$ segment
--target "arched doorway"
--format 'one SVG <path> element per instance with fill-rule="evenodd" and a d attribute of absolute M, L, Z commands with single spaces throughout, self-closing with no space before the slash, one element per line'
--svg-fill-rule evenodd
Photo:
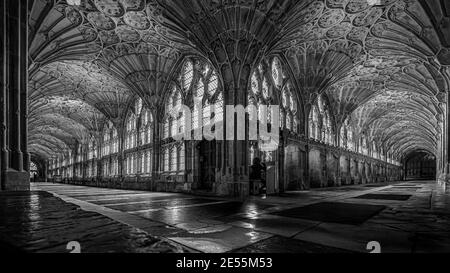
<path fill-rule="evenodd" d="M 428 179 L 432 180 L 436 179 L 436 157 L 428 153 L 422 152 L 416 152 L 407 157 L 405 165 L 405 180 L 414 180 L 418 179 L 423 180 Z"/>
<path fill-rule="evenodd" d="M 211 191 L 215 182 L 216 168 L 216 141 L 203 140 L 197 145 L 198 154 L 197 159 L 198 157 L 199 175 L 198 186 L 198 190 Z"/>
<path fill-rule="evenodd" d="M 32 182 L 36 182 L 36 181 L 39 177 L 39 173 L 38 166 L 35 162 L 31 162 L 30 165 L 30 181 Z"/>

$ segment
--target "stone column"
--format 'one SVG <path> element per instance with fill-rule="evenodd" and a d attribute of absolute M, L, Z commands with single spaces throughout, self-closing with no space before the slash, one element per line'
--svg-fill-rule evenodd
<path fill-rule="evenodd" d="M 118 151 L 117 155 L 118 161 L 118 172 L 119 180 L 122 181 L 125 176 L 124 171 L 124 160 L 125 140 L 125 133 L 124 126 L 114 121 L 114 125 L 117 131 L 118 135 Z M 102 170 L 102 176 L 104 179 L 104 170 Z M 102 161 L 102 169 L 104 168 L 103 159 Z"/>
<path fill-rule="evenodd" d="M 1 64 L 0 74 L 0 135 L 0 191 L 4 190 L 3 175 L 6 171 L 8 167 L 8 157 L 7 140 L 6 136 L 7 132 L 6 117 L 6 113 L 7 109 L 6 104 L 6 62 L 5 58 L 6 54 L 6 23 L 7 19 L 6 14 L 6 8 L 5 1 L 0 1 L 0 35 L 1 33 L 0 42 L 0 66 Z"/>
<path fill-rule="evenodd" d="M 28 70 L 28 43 L 27 39 L 28 21 L 28 0 L 6 0 L 2 5 L 2 62 L 3 68 L 2 81 L 4 85 L 2 88 L 2 189 L 7 190 L 29 190 L 29 155 L 27 151 L 27 92 Z"/>
<path fill-rule="evenodd" d="M 44 161 L 43 166 L 43 172 L 42 177 L 44 178 L 44 182 L 48 182 L 48 175 L 49 169 L 48 162 L 46 161 Z"/>
<path fill-rule="evenodd" d="M 233 51 L 215 55 L 211 55 L 210 58 L 218 69 L 218 73 L 223 83 L 224 102 L 225 106 L 224 113 L 224 137 L 225 139 L 222 157 L 223 163 L 223 168 L 220 172 L 224 175 L 221 183 L 216 183 L 215 194 L 222 195 L 238 195 L 243 196 L 248 194 L 249 188 L 248 184 L 249 178 L 249 168 L 250 166 L 248 148 L 249 148 L 248 139 L 248 118 L 246 118 L 245 125 L 245 140 L 239 140 L 238 137 L 241 133 L 237 125 L 243 121 L 238 121 L 238 115 L 231 116 L 232 113 L 227 111 L 227 106 L 247 106 L 247 94 L 250 82 L 251 72 L 258 63 L 261 58 L 257 51 L 258 46 L 256 44 L 254 50 L 249 50 L 250 52 L 243 50 L 237 45 L 241 43 L 245 43 L 248 41 L 232 41 L 236 46 Z M 231 136 L 231 131 L 227 131 L 227 128 L 234 128 L 234 140 L 228 140 L 227 136 Z M 217 44 L 217 51 L 222 51 L 222 44 Z"/>
<path fill-rule="evenodd" d="M 21 111 L 20 114 L 21 136 L 20 142 L 21 144 L 21 150 L 23 157 L 23 170 L 29 173 L 30 169 L 30 155 L 28 152 L 28 88 L 27 88 L 29 80 L 28 65 L 28 1 L 26 0 L 21 3 L 20 9 L 21 20 L 20 29 L 20 63 L 20 98 L 20 107 Z"/>
<path fill-rule="evenodd" d="M 287 184 L 285 180 L 286 177 L 285 172 L 285 161 L 286 159 L 285 148 L 287 145 L 287 140 L 286 136 L 287 132 L 283 132 L 281 129 L 280 134 L 280 143 L 278 149 L 278 184 L 279 182 L 278 189 L 279 193 L 284 193 L 286 190 L 286 184 Z"/>
<path fill-rule="evenodd" d="M 238 123 L 237 116 L 232 119 L 224 119 L 225 136 L 227 133 L 227 127 L 230 128 L 230 122 L 234 128 L 235 141 L 226 141 L 224 157 L 226 172 L 225 176 L 228 177 L 228 182 L 240 182 L 248 180 L 248 172 L 249 168 L 248 155 L 248 126 L 246 126 L 245 140 L 237 140 L 238 132 Z M 249 84 L 250 76 L 250 72 L 253 66 L 249 64 L 243 65 L 237 68 L 228 63 L 224 63 L 222 69 L 221 74 L 224 85 L 224 97 L 225 105 L 242 106 L 246 107 L 247 101 L 247 91 Z M 227 109 L 225 109 L 225 117 L 227 117 Z"/>
<path fill-rule="evenodd" d="M 163 119 L 163 111 L 164 110 L 160 109 L 157 114 L 154 115 L 155 119 L 153 134 L 153 138 L 152 169 L 152 178 L 153 184 L 151 188 L 156 189 L 157 182 L 160 178 L 160 175 L 162 171 L 161 160 L 162 155 L 161 154 L 161 145 L 162 135 L 164 131 L 163 127 L 164 125 L 162 121 Z M 187 163 L 187 158 L 185 158 L 185 168 L 187 169 L 190 167 Z M 188 147 L 185 147 L 186 152 Z"/>
<path fill-rule="evenodd" d="M 441 142 L 439 146 L 440 150 L 439 153 L 440 160 L 438 160 L 437 172 L 438 180 L 441 182 L 445 182 L 449 183 L 450 181 L 450 137 L 449 139 L 450 133 L 450 128 L 449 124 L 450 116 L 450 102 L 441 107 L 444 114 L 444 118 L 442 124 L 442 129 Z M 444 71 L 442 71 L 444 76 L 450 85 L 450 75 L 448 75 L 450 72 L 447 68 L 447 73 Z M 446 91 L 447 101 L 449 100 L 449 95 Z"/>

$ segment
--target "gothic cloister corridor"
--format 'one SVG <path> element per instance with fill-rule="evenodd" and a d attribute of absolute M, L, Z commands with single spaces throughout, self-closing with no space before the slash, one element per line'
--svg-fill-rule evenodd
<path fill-rule="evenodd" d="M 86 252 L 197 253 L 260 253 L 283 252 L 303 253 L 368 252 L 371 244 L 376 252 L 425 253 L 450 252 L 450 101 L 450 0 L 7 0 L 1 0 L 0 147 L 0 252 L 67 252 L 69 244 Z"/>

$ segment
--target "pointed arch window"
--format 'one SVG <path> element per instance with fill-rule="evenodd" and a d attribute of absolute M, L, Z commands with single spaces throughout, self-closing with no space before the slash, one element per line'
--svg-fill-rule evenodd
<path fill-rule="evenodd" d="M 254 71 L 251 79 L 252 83 L 252 87 L 248 94 L 248 104 L 256 106 L 257 112 L 258 122 L 261 123 L 265 118 L 267 124 L 271 124 L 271 120 L 269 116 L 272 108 L 270 108 L 272 97 L 269 97 L 269 84 L 267 78 L 264 74 L 264 70 L 261 64 L 260 68 Z M 280 108 L 280 112 L 282 111 Z"/>
<path fill-rule="evenodd" d="M 361 139 L 361 146 L 362 154 L 367 155 L 368 155 L 368 152 L 367 139 L 364 134 Z"/>
<path fill-rule="evenodd" d="M 377 146 L 375 141 L 373 141 L 372 144 L 372 156 L 377 159 L 379 159 L 379 154 L 377 148 Z"/>
<path fill-rule="evenodd" d="M 218 80 L 217 76 L 215 72 L 212 72 L 212 73 L 209 79 L 208 88 L 208 92 L 210 96 L 214 96 L 216 93 L 218 89 Z M 208 74 L 205 75 L 208 76 Z"/>
<path fill-rule="evenodd" d="M 81 145 L 78 145 L 77 154 L 77 158 L 76 162 L 79 163 L 83 162 L 82 161 L 82 149 Z M 60 163 L 61 163 L 60 159 L 58 157 L 58 168 L 62 167 L 61 166 Z"/>
<path fill-rule="evenodd" d="M 164 133 L 163 139 L 166 140 L 161 152 L 162 171 L 170 175 L 181 172 L 185 170 L 185 149 L 184 142 L 174 140 L 173 136 L 185 133 L 186 123 L 190 123 L 191 131 L 191 135 L 194 136 L 194 132 L 198 132 L 206 125 L 219 122 L 223 120 L 223 95 L 219 86 L 219 80 L 216 73 L 209 63 L 196 59 L 187 59 L 181 67 L 180 74 L 177 78 L 179 82 L 173 82 L 165 106 Z M 172 117 L 171 112 L 175 107 L 178 113 L 182 105 L 187 105 L 191 110 L 192 115 L 190 120 L 186 120 L 188 117 L 181 112 L 177 118 Z M 184 97 L 191 97 L 194 99 L 186 101 Z"/>
<path fill-rule="evenodd" d="M 324 127 L 323 131 L 324 135 L 324 143 L 331 145 L 334 145 L 334 136 L 331 123 L 329 111 L 327 109 L 324 114 Z"/>
<path fill-rule="evenodd" d="M 267 123 L 268 133 L 272 133 L 276 130 L 285 130 L 297 135 L 299 126 L 299 120 L 297 116 L 297 109 L 296 100 L 293 94 L 293 89 L 289 78 L 285 77 L 280 60 L 276 57 L 269 61 L 263 60 L 259 66 L 252 73 L 250 80 L 250 87 L 248 91 L 248 105 L 253 105 L 256 107 L 259 127 L 257 131 L 258 135 L 258 140 L 251 144 L 252 149 L 249 158 L 251 160 L 258 155 L 264 160 L 271 161 L 275 156 L 273 148 L 276 149 L 277 143 L 261 138 L 262 134 L 261 128 L 265 127 L 263 123 Z M 279 113 L 273 113 L 272 107 L 276 103 L 279 107 Z M 278 123 L 278 127 L 274 128 L 275 123 Z M 271 149 L 266 149 L 261 147 L 271 147 Z"/>
<path fill-rule="evenodd" d="M 144 160 L 145 162 L 144 173 L 149 174 L 153 173 L 152 172 L 152 153 L 150 151 L 146 151 L 144 154 L 145 160 Z"/>
<path fill-rule="evenodd" d="M 111 122 L 110 122 L 104 127 L 103 131 L 102 140 L 102 148 L 101 146 L 102 153 L 102 157 L 108 156 L 112 153 L 117 153 L 118 151 L 118 139 L 117 130 L 116 130 Z"/>
<path fill-rule="evenodd" d="M 176 146 L 170 148 L 170 171 L 174 172 L 178 170 L 178 151 Z"/>
<path fill-rule="evenodd" d="M 111 129 L 112 133 L 112 136 L 110 148 L 112 153 L 118 153 L 119 151 L 119 138 L 117 130 L 113 125 Z"/>
<path fill-rule="evenodd" d="M 67 165 L 67 154 L 65 153 L 64 152 L 63 157 L 62 166 L 66 167 Z"/>
<path fill-rule="evenodd" d="M 316 105 L 313 105 L 310 112 L 309 123 L 309 130 L 310 138 L 314 139 L 315 140 L 319 140 L 320 136 L 319 135 L 319 113 Z"/>
<path fill-rule="evenodd" d="M 118 176 L 119 174 L 119 162 L 117 157 L 115 157 L 112 162 L 112 167 L 111 174 L 114 176 Z"/>
<path fill-rule="evenodd" d="M 295 115 L 293 122 L 293 131 L 298 134 L 299 132 L 299 122 L 297 117 Z"/>
<path fill-rule="evenodd" d="M 103 137 L 103 156 L 106 156 L 110 154 L 110 131 L 108 127 L 104 132 Z"/>
<path fill-rule="evenodd" d="M 283 83 L 283 73 L 280 60 L 279 61 L 278 57 L 275 57 L 272 62 L 272 76 L 274 83 L 277 88 L 281 88 Z"/>
<path fill-rule="evenodd" d="M 282 105 L 285 109 L 287 107 L 288 103 L 288 98 L 287 91 L 285 90 L 283 90 L 282 95 Z"/>
<path fill-rule="evenodd" d="M 135 112 L 136 116 L 140 116 L 141 112 L 143 109 L 143 102 L 141 98 L 138 98 L 135 103 Z"/>
<path fill-rule="evenodd" d="M 202 122 L 202 118 L 201 120 L 202 114 L 203 104 L 205 92 L 204 91 L 205 87 L 202 79 L 200 79 L 195 90 L 194 91 L 194 103 L 193 108 L 192 127 L 193 129 L 197 129 L 201 128 Z"/>
<path fill-rule="evenodd" d="M 178 149 L 178 152 L 179 164 L 178 168 L 180 171 L 184 171 L 185 169 L 185 145 L 183 142 Z"/>
<path fill-rule="evenodd" d="M 351 127 L 349 126 L 347 129 L 347 145 L 349 150 L 351 151 L 355 151 L 355 147 L 353 135 L 353 131 Z"/>
<path fill-rule="evenodd" d="M 262 93 L 264 98 L 267 99 L 269 98 L 269 88 L 268 81 L 266 77 L 264 77 L 264 79 L 262 83 Z"/>
<path fill-rule="evenodd" d="M 286 117 L 286 129 L 291 130 L 292 126 L 291 128 L 292 125 L 291 122 L 291 118 L 290 114 L 287 114 Z"/>
<path fill-rule="evenodd" d="M 95 139 L 96 138 L 92 136 L 89 142 L 88 147 L 88 160 L 91 160 L 97 158 L 97 143 Z"/>
<path fill-rule="evenodd" d="M 130 112 L 126 121 L 126 126 L 125 145 L 125 149 L 127 150 L 132 149 L 136 147 L 137 129 L 136 122 L 137 124 L 137 119 L 135 114 L 131 112 L 131 114 Z"/>
<path fill-rule="evenodd" d="M 340 133 L 340 147 L 345 148 L 347 148 L 347 138 L 345 124 L 341 126 Z"/>
<path fill-rule="evenodd" d="M 149 146 L 153 141 L 153 130 L 154 126 L 153 121 L 153 117 L 151 111 L 145 107 L 143 107 L 140 117 L 139 128 L 139 142 L 140 146 L 144 147 L 144 150 L 140 151 L 139 154 L 133 154 L 137 158 L 136 160 L 137 168 L 137 172 L 141 175 L 148 176 L 152 175 L 151 160 L 153 152 L 153 147 Z"/>
<path fill-rule="evenodd" d="M 164 153 L 164 168 L 163 168 L 165 172 L 168 172 L 169 170 L 170 156 L 170 152 L 169 148 L 165 148 Z"/>
<path fill-rule="evenodd" d="M 69 150 L 68 153 L 69 161 L 69 165 L 73 165 L 73 159 L 72 150 Z"/>
<path fill-rule="evenodd" d="M 180 115 L 176 118 L 173 117 L 172 114 L 173 111 L 178 111 L 182 105 L 182 96 L 180 90 L 175 86 L 173 86 L 172 90 L 166 103 L 164 127 L 164 140 L 174 136 L 178 133 L 178 123 L 182 124 L 182 115 Z"/>
<path fill-rule="evenodd" d="M 282 105 L 284 112 L 284 124 L 286 129 L 292 131 L 293 133 L 297 133 L 298 131 L 298 121 L 296 116 L 297 112 L 297 104 L 292 92 L 292 87 L 290 82 L 289 82 L 284 86 L 282 94 Z"/>
<path fill-rule="evenodd" d="M 146 145 L 152 143 L 153 133 L 153 118 L 151 113 L 148 109 L 144 109 L 141 115 L 140 128 L 140 144 L 142 145 Z"/>
<path fill-rule="evenodd" d="M 325 105 L 322 96 L 318 96 L 316 103 L 312 107 L 310 114 L 309 120 L 310 138 L 311 138 L 317 141 L 320 141 L 329 145 L 335 145 L 335 137 L 334 128 L 330 118 L 331 116 L 329 111 Z"/>
<path fill-rule="evenodd" d="M 186 61 L 183 68 L 182 75 L 182 83 L 184 90 L 189 90 L 191 86 L 193 80 L 194 74 L 194 66 L 192 62 L 193 61 Z"/>
<path fill-rule="evenodd" d="M 251 89 L 253 94 L 259 94 L 260 92 L 260 82 L 257 73 L 255 73 L 257 72 L 253 73 L 251 80 Z"/>

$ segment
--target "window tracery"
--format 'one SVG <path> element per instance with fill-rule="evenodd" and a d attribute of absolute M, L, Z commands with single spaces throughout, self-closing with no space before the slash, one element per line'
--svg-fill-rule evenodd
<path fill-rule="evenodd" d="M 335 139 L 334 126 L 331 120 L 331 116 L 327 106 L 326 106 L 322 96 L 319 96 L 315 104 L 313 104 L 310 111 L 309 120 L 309 137 L 317 141 L 323 142 L 323 143 L 334 146 L 335 144 Z"/>
<path fill-rule="evenodd" d="M 162 163 L 161 168 L 164 173 L 177 173 L 185 171 L 185 145 L 184 141 L 175 141 L 174 137 L 185 133 L 186 128 L 185 123 L 190 122 L 192 138 L 196 139 L 196 133 L 201 132 L 204 126 L 216 124 L 223 121 L 224 106 L 222 93 L 219 87 L 219 81 L 216 73 L 210 64 L 198 59 L 187 59 L 182 66 L 178 79 L 172 83 L 171 90 L 166 101 L 164 122 L 163 139 L 166 141 L 162 148 L 161 158 Z M 183 111 L 180 111 L 182 105 L 188 106 L 191 110 L 192 115 L 191 120 L 187 120 Z M 180 112 L 176 118 L 173 117 L 172 111 Z M 193 97 L 192 101 L 187 101 L 185 97 Z"/>
<path fill-rule="evenodd" d="M 153 139 L 154 121 L 152 113 L 143 102 L 141 98 L 137 98 L 129 113 L 126 124 L 125 143 L 125 153 L 124 168 L 127 176 L 132 176 L 137 175 L 148 176 L 152 174 L 151 161 L 153 151 L 153 147 L 149 144 L 153 144 Z M 113 163 L 114 168 L 117 163 Z"/>
<path fill-rule="evenodd" d="M 264 122 L 268 125 L 269 133 L 273 130 L 286 130 L 293 134 L 298 134 L 299 130 L 299 120 L 297 114 L 297 101 L 294 95 L 290 79 L 286 77 L 280 60 L 276 56 L 269 62 L 263 61 L 251 75 L 250 84 L 247 97 L 248 101 L 248 105 L 253 105 L 257 111 L 258 123 L 258 138 L 261 138 L 261 123 Z M 250 143 L 250 161 L 261 152 L 264 160 L 269 161 L 273 159 L 273 151 L 261 151 L 260 143 L 263 139 Z M 274 124 L 271 105 L 279 105 L 279 111 L 278 116 L 279 120 L 279 128 L 272 128 Z"/>

